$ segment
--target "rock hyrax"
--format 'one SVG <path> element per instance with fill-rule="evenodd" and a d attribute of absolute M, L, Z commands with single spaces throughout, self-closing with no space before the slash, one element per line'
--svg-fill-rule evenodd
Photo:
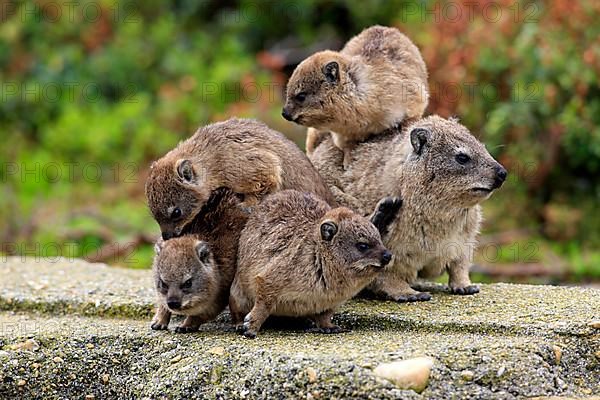
<path fill-rule="evenodd" d="M 199 223 L 192 222 L 192 233 L 165 241 L 159 239 L 156 246 L 156 254 L 153 267 L 154 279 L 158 297 L 158 308 L 151 327 L 156 330 L 167 329 L 172 313 L 188 316 L 182 325 L 176 328 L 176 332 L 184 333 L 196 331 L 202 323 L 212 320 L 225 308 L 228 302 L 230 287 L 235 274 L 239 236 L 248 216 L 247 212 L 240 205 L 239 198 L 229 190 L 217 190 L 204 210 L 205 214 L 197 216 Z"/>
<path fill-rule="evenodd" d="M 345 152 L 344 163 L 348 165 L 351 151 L 356 142 L 364 141 L 368 136 L 391 128 L 405 121 L 421 117 L 428 103 L 428 87 L 426 66 L 418 49 L 410 40 L 396 28 L 372 26 L 351 39 L 340 52 L 330 51 L 318 52 L 300 63 L 293 73 L 287 85 L 287 98 L 282 114 L 288 120 L 322 131 L 331 131 L 335 145 Z M 311 153 L 318 140 L 319 132 L 310 130 L 307 137 L 307 153 Z"/>
<path fill-rule="evenodd" d="M 146 194 L 150 210 L 160 226 L 164 240 L 178 236 L 183 232 L 185 226 L 199 213 L 214 190 L 223 187 L 230 188 L 236 193 L 245 195 L 244 205 L 251 205 L 267 194 L 284 189 L 294 189 L 314 193 L 328 202 L 334 201 L 330 191 L 307 158 L 297 146 L 281 134 L 254 120 L 233 118 L 226 121 L 213 124 L 200 128 L 193 136 L 184 141 L 152 165 L 146 184 Z"/>
<path fill-rule="evenodd" d="M 397 132 L 375 137 L 357 146 L 353 153 L 354 159 L 347 170 L 342 167 L 342 152 L 335 147 L 330 138 L 325 139 L 316 149 L 312 157 L 313 163 L 336 192 L 340 204 L 352 207 L 363 216 L 381 197 L 402 195 L 402 208 L 390 226 L 384 242 L 394 255 L 394 261 L 369 287 L 372 291 L 399 301 L 429 300 L 430 294 L 414 291 L 410 286 L 418 276 L 433 277 L 447 270 L 449 274 L 449 285 L 452 292 L 458 294 L 471 294 L 478 291 L 478 287 L 471 284 L 469 273 L 481 219 L 480 203 L 490 197 L 491 193 L 502 185 L 507 175 L 505 168 L 492 158 L 484 146 L 457 120 L 431 116 L 418 121 Z"/>
<path fill-rule="evenodd" d="M 341 332 L 340 328 L 332 324 L 331 318 L 336 307 L 344 301 L 354 296 L 380 273 L 393 256 L 383 245 L 379 232 L 369 220 L 344 207 L 332 209 L 329 205 L 312 194 L 287 190 L 269 196 L 254 210 L 241 234 L 238 258 L 238 269 L 232 286 L 229 305 L 234 323 L 239 326 L 243 319 L 243 332 L 246 337 L 255 337 L 268 315 L 291 316 L 308 316 L 314 319 L 318 331 L 326 333 Z M 399 207 L 387 207 L 395 213 Z"/>

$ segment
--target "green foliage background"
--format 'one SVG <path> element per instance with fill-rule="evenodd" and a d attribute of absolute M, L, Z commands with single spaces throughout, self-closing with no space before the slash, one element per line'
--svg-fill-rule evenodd
<path fill-rule="evenodd" d="M 132 267 L 149 267 L 152 251 L 150 240 L 159 231 L 146 208 L 143 187 L 148 165 L 201 125 L 234 115 L 259 118 L 303 145 L 303 130 L 280 118 L 282 92 L 289 72 L 278 49 L 301 48 L 330 41 L 342 43 L 365 27 L 376 24 L 397 26 L 417 43 L 429 67 L 432 97 L 427 113 L 458 116 L 511 172 L 508 184 L 487 203 L 484 237 L 491 237 L 493 257 L 480 251 L 479 262 L 515 270 L 550 271 L 551 279 L 586 281 L 600 279 L 600 215 L 597 209 L 600 196 L 600 90 L 598 82 L 600 62 L 600 3 L 593 1 L 555 1 L 439 2 L 364 0 L 360 2 L 302 0 L 286 1 L 179 1 L 169 5 L 159 1 L 133 2 L 103 0 L 75 2 L 76 6 L 42 0 L 3 3 L 0 30 L 0 136 L 0 210 L 2 254 L 85 256 L 92 259 L 116 242 L 115 254 L 101 260 Z M 497 270 L 491 277 L 501 277 Z"/>

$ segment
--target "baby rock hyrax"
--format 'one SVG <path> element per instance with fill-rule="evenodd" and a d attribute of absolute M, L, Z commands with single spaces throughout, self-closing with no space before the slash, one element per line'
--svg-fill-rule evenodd
<path fill-rule="evenodd" d="M 236 277 L 232 285 L 229 305 L 233 321 L 239 327 L 243 319 L 243 332 L 245 336 L 254 338 L 268 315 L 289 316 L 307 316 L 313 319 L 319 332 L 330 333 L 341 332 L 340 328 L 332 324 L 331 318 L 337 306 L 358 293 L 390 262 L 392 255 L 383 245 L 379 231 L 370 221 L 346 208 L 332 208 L 314 195 L 291 190 L 287 190 L 269 196 L 254 210 L 241 234 Z M 396 213 L 401 203 L 392 199 L 384 199 L 379 204 L 384 213 Z M 376 212 L 372 213 L 375 220 L 383 221 L 393 219 Z"/>
<path fill-rule="evenodd" d="M 330 131 L 335 145 L 344 151 L 344 166 L 348 165 L 351 151 L 356 143 L 366 139 L 370 135 L 384 131 L 405 121 L 421 117 L 428 103 L 428 87 L 426 66 L 418 49 L 410 40 L 396 28 L 372 26 L 351 39 L 340 52 L 324 51 L 314 54 L 298 65 L 288 82 L 286 102 L 282 112 L 283 118 L 322 131 Z M 319 134 L 313 130 L 309 130 L 307 138 L 307 153 L 311 153 Z"/>
<path fill-rule="evenodd" d="M 255 120 L 233 118 L 226 121 L 212 124 L 201 128 L 191 137 L 184 141 L 152 165 L 146 184 L 146 194 L 150 210 L 160 226 L 164 240 L 186 233 L 185 228 L 202 209 L 214 190 L 225 187 L 245 196 L 244 205 L 250 206 L 269 193 L 285 189 L 295 189 L 314 193 L 328 202 L 334 201 L 329 190 L 304 153 L 292 142 L 278 132 Z"/>
<path fill-rule="evenodd" d="M 197 331 L 200 325 L 215 318 L 227 306 L 230 286 L 235 274 L 239 236 L 248 216 L 246 210 L 240 206 L 240 199 L 229 190 L 217 190 L 202 214 L 196 217 L 200 221 L 192 223 L 192 233 L 165 241 L 159 239 L 156 246 L 156 254 L 153 267 L 154 280 L 157 293 L 157 311 L 151 327 L 156 330 L 167 329 L 172 313 L 186 316 L 183 324 L 176 328 L 176 332 L 184 333 Z"/>
<path fill-rule="evenodd" d="M 507 171 L 488 152 L 484 146 L 457 120 L 431 116 L 413 123 L 402 130 L 375 137 L 357 146 L 353 153 L 353 161 L 346 171 L 342 166 L 342 154 L 328 138 L 317 147 L 311 159 L 321 174 L 344 193 L 338 199 L 341 205 L 347 205 L 349 198 L 354 199 L 353 209 L 365 215 L 383 196 L 401 195 L 403 202 L 401 210 L 389 227 L 389 232 L 384 238 L 384 242 L 394 255 L 394 261 L 368 288 L 374 292 L 399 301 L 430 300 L 430 294 L 414 291 L 411 286 L 418 276 L 434 278 L 446 270 L 449 274 L 449 285 L 452 292 L 458 294 L 470 294 L 478 292 L 478 287 L 471 284 L 469 273 L 481 219 L 480 203 L 490 197 L 491 193 L 502 185 L 507 176 Z"/>

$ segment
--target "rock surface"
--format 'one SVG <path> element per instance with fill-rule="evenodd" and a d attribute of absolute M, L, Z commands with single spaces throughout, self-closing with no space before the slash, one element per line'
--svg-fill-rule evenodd
<path fill-rule="evenodd" d="M 149 271 L 120 269 L 76 260 L 35 260 L 5 257 L 0 268 L 0 398 L 227 398 L 301 398 L 305 399 L 354 398 L 506 398 L 558 396 L 580 398 L 600 395 L 600 331 L 595 324 L 600 318 L 600 291 L 591 289 L 499 284 L 482 286 L 481 294 L 465 297 L 449 295 L 443 286 L 428 285 L 434 299 L 428 303 L 404 304 L 360 299 L 345 304 L 335 318 L 336 322 L 353 331 L 338 335 L 307 334 L 296 328 L 265 330 L 257 340 L 245 340 L 233 331 L 226 313 L 194 335 L 150 331 L 149 326 L 154 296 Z M 402 390 L 392 382 L 377 377 L 375 370 L 380 364 L 428 356 L 433 362 L 428 384 L 420 394 L 412 390 Z"/>

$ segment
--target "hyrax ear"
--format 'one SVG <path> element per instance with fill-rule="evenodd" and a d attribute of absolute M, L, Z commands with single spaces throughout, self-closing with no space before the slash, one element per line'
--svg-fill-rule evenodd
<path fill-rule="evenodd" d="M 210 249 L 208 243 L 207 243 L 203 241 L 197 241 L 195 245 L 195 251 L 199 261 L 204 264 L 207 264 L 209 260 L 210 254 Z"/>
<path fill-rule="evenodd" d="M 430 144 L 431 138 L 431 133 L 428 129 L 422 128 L 414 128 L 410 133 L 411 144 L 412 144 L 414 151 L 417 155 L 421 155 L 428 144 Z"/>
<path fill-rule="evenodd" d="M 186 159 L 182 159 L 177 161 L 176 166 L 177 172 L 180 178 L 186 182 L 191 183 L 195 180 L 195 173 L 193 169 L 192 162 Z"/>
<path fill-rule="evenodd" d="M 327 220 L 322 223 L 320 227 L 320 231 L 322 239 L 326 241 L 331 241 L 336 234 L 338 230 L 338 226 L 332 221 L 331 220 Z"/>
<path fill-rule="evenodd" d="M 328 63 L 322 68 L 322 71 L 326 78 L 329 83 L 337 83 L 339 80 L 339 65 L 336 61 L 332 61 Z"/>

